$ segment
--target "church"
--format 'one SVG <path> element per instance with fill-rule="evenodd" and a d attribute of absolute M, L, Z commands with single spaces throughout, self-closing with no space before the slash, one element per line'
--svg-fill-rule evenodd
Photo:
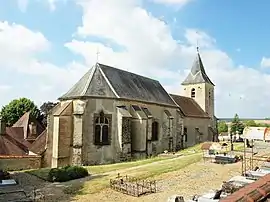
<path fill-rule="evenodd" d="M 171 153 L 202 142 L 217 140 L 217 123 L 214 110 L 214 85 L 207 75 L 201 58 L 198 51 L 190 72 L 187 77 L 182 83 L 183 95 L 169 94 L 158 81 L 113 67 L 97 63 L 65 94 L 59 98 L 59 104 L 52 109 L 48 118 L 48 124 L 46 142 L 46 150 L 43 158 L 45 167 L 59 167 L 67 165 L 93 165 L 119 162 L 158 155 L 166 150 Z"/>

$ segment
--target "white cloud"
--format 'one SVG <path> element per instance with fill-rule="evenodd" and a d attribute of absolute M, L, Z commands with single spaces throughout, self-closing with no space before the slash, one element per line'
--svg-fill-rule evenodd
<path fill-rule="evenodd" d="M 261 61 L 261 67 L 270 67 L 270 58 L 264 57 L 263 57 Z"/>
<path fill-rule="evenodd" d="M 58 67 L 53 64 L 43 61 L 38 60 L 37 53 L 41 53 L 50 50 L 50 43 L 41 32 L 32 31 L 21 25 L 15 24 L 10 24 L 7 22 L 0 22 L 0 67 L 1 71 L 0 78 L 0 96 L 1 98 L 0 105 L 2 105 L 17 97 L 25 96 L 34 99 L 39 104 L 44 101 L 56 98 L 66 91 L 66 86 L 70 87 L 87 69 L 85 66 L 74 62 L 72 62 L 65 67 Z M 53 91 L 46 94 L 39 90 L 45 90 L 44 86 L 54 86 Z"/>
<path fill-rule="evenodd" d="M 215 39 L 209 36 L 209 35 L 204 32 L 200 30 L 192 29 L 187 29 L 185 35 L 186 38 L 188 43 L 193 46 L 197 46 L 197 45 L 201 48 L 206 48 L 213 47 L 215 45 L 216 41 Z"/>
<path fill-rule="evenodd" d="M 182 6 L 194 0 L 152 0 L 153 2 L 163 4 L 174 5 L 178 5 Z"/>
<path fill-rule="evenodd" d="M 229 56 L 224 52 L 216 48 L 216 40 L 201 30 L 193 29 L 187 29 L 184 35 L 187 41 L 180 45 L 172 36 L 169 26 L 162 21 L 153 16 L 142 7 L 138 1 L 110 1 L 110 3 L 100 0 L 93 0 L 80 3 L 84 11 L 82 26 L 78 28 L 78 35 L 85 36 L 100 36 L 111 40 L 125 48 L 124 50 L 120 52 L 100 44 L 75 40 L 65 45 L 76 53 L 84 56 L 86 60 L 90 63 L 94 61 L 97 46 L 100 46 L 100 61 L 104 63 L 114 65 L 118 67 L 160 79 L 167 89 L 173 92 L 181 92 L 180 82 L 181 83 L 188 71 L 183 71 L 189 69 L 195 56 L 195 47 L 198 42 L 201 49 L 201 54 L 208 74 L 216 85 L 216 92 L 217 114 L 224 116 L 232 116 L 237 112 L 243 116 L 258 116 L 265 112 L 266 108 L 258 108 L 254 111 L 254 103 L 262 102 L 266 97 L 270 98 L 265 92 L 270 79 L 268 75 L 257 70 L 246 67 L 237 67 Z M 103 18 L 99 18 L 100 13 L 106 13 Z"/>
<path fill-rule="evenodd" d="M 84 57 L 88 67 L 96 61 L 96 50 L 100 51 L 99 62 L 159 79 L 170 92 L 181 92 L 180 84 L 188 72 L 195 56 L 197 40 L 201 49 L 201 54 L 207 73 L 216 85 L 216 107 L 217 115 L 230 117 L 237 113 L 241 116 L 249 117 L 254 116 L 265 116 L 269 115 L 270 108 L 266 101 L 270 99 L 267 87 L 270 83 L 270 76 L 257 69 L 241 66 L 236 66 L 230 57 L 223 51 L 217 48 L 215 39 L 201 30 L 188 28 L 184 34 L 185 40 L 180 43 L 173 38 L 169 25 L 155 17 L 142 7 L 141 1 L 131 0 L 80 0 L 76 2 L 83 9 L 82 24 L 77 30 L 76 36 L 86 37 L 82 40 L 74 39 L 64 45 L 71 51 Z M 13 43 L 8 34 L 3 35 L 2 42 L 0 33 L 0 54 L 6 54 L 0 61 L 2 67 L 10 67 L 13 71 L 25 73 L 34 80 L 25 80 L 27 85 L 24 89 L 30 89 L 33 84 L 36 89 L 25 91 L 20 91 L 22 95 L 41 101 L 46 101 L 55 98 L 68 89 L 87 69 L 84 65 L 74 62 L 66 67 L 58 67 L 52 64 L 38 61 L 35 54 L 37 52 L 49 50 L 50 44 L 41 33 L 31 31 L 22 26 L 16 29 L 16 25 L 9 24 L 5 30 L 9 29 L 13 36 L 17 36 L 19 31 L 24 33 L 26 41 Z M 87 36 L 96 36 L 107 39 L 105 44 L 87 41 Z M 111 44 L 117 44 L 120 49 Z"/>

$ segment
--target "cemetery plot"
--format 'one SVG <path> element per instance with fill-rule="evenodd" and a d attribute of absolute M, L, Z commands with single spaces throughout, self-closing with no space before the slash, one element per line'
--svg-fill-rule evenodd
<path fill-rule="evenodd" d="M 136 178 L 131 177 L 127 176 L 120 176 L 120 174 L 117 175 L 119 176 L 115 179 L 111 179 L 110 182 L 110 187 L 115 190 L 125 194 L 133 196 L 138 197 L 145 194 L 155 193 L 157 189 L 156 186 L 156 181 L 144 180 L 139 180 Z"/>

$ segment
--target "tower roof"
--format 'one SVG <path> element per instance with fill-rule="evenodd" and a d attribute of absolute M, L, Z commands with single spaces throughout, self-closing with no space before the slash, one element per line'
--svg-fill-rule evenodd
<path fill-rule="evenodd" d="M 203 63 L 200 56 L 199 52 L 198 52 L 194 62 L 193 64 L 190 72 L 182 84 L 183 85 L 195 84 L 204 83 L 208 83 L 214 86 L 213 82 L 210 79 L 207 75 L 205 71 Z"/>

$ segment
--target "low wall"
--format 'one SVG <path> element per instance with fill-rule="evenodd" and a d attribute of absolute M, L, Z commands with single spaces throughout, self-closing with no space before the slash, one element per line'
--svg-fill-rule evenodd
<path fill-rule="evenodd" d="M 19 170 L 36 169 L 41 167 L 41 156 L 31 155 L 27 156 L 0 156 L 0 169 L 12 171 Z"/>

